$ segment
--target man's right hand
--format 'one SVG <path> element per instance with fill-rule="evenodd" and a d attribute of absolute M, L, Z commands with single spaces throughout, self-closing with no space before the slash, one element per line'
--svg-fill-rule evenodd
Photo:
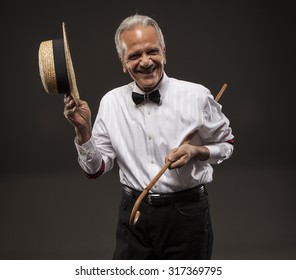
<path fill-rule="evenodd" d="M 91 112 L 89 107 L 86 101 L 79 100 L 78 99 L 76 104 L 75 102 L 71 95 L 69 95 L 64 97 L 64 115 L 67 120 L 75 127 L 75 131 L 77 136 L 77 140 L 80 145 L 86 142 L 90 139 L 91 135 Z"/>

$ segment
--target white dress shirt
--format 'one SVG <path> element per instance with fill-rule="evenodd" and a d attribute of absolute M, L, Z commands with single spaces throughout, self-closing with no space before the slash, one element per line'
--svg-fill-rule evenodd
<path fill-rule="evenodd" d="M 116 157 L 119 168 L 120 182 L 140 191 L 144 189 L 165 164 L 165 158 L 171 149 L 178 147 L 188 135 L 195 131 L 195 135 L 190 143 L 196 145 L 204 145 L 210 150 L 210 158 L 204 162 L 194 158 L 181 168 L 166 171 L 150 191 L 157 193 L 166 193 L 178 191 L 196 186 L 203 183 L 211 183 L 213 170 L 211 164 L 219 163 L 230 157 L 233 151 L 233 146 L 226 141 L 233 139 L 232 131 L 229 125 L 229 121 L 221 111 L 221 105 L 216 102 L 208 89 L 201 85 L 168 77 L 165 73 L 158 87 L 161 97 L 161 105 L 148 101 L 136 106 L 131 96 L 133 91 L 143 94 L 145 93 L 133 82 L 110 91 L 103 96 L 93 127 L 92 136 L 87 143 L 80 145 L 75 142 L 78 153 L 78 161 L 83 170 L 92 175 L 100 169 L 103 158 L 105 164 L 105 173 L 111 170 Z"/>

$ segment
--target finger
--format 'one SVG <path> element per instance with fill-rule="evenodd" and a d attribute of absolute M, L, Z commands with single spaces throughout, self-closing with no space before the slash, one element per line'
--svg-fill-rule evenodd
<path fill-rule="evenodd" d="M 172 163 L 169 167 L 170 170 L 172 170 L 176 168 L 177 167 L 176 163 Z"/>
<path fill-rule="evenodd" d="M 171 150 L 169 154 L 168 154 L 166 159 L 169 161 L 174 162 L 177 158 L 177 154 L 178 148 L 174 148 L 176 149 Z"/>
<path fill-rule="evenodd" d="M 73 99 L 74 98 L 70 95 L 66 94 L 64 96 L 64 103 L 68 103 L 69 101 Z"/>
<path fill-rule="evenodd" d="M 180 167 L 180 165 L 179 160 L 173 162 L 172 163 L 169 168 L 170 169 L 172 170 L 173 169 Z"/>
<path fill-rule="evenodd" d="M 65 102 L 65 109 L 68 110 L 72 110 L 75 106 L 76 108 L 76 104 L 74 100 L 72 99 L 68 100 L 70 101 Z"/>
<path fill-rule="evenodd" d="M 68 102 L 70 103 L 65 104 L 64 109 L 64 116 L 68 119 L 72 117 L 73 117 L 73 116 L 75 113 L 77 109 L 77 107 L 75 103 L 75 101 L 73 105 L 73 101 Z"/>
<path fill-rule="evenodd" d="M 184 166 L 187 162 L 187 160 L 186 156 L 184 156 L 176 160 L 171 164 L 170 169 L 180 168 Z"/>

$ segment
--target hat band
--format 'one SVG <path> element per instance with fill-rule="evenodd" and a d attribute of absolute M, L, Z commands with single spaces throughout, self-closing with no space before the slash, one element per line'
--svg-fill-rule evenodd
<path fill-rule="evenodd" d="M 64 45 L 63 39 L 57 39 L 52 41 L 53 47 L 53 53 L 55 69 L 56 78 L 57 86 L 58 93 L 70 93 L 70 88 L 68 76 L 67 71 L 65 54 Z"/>

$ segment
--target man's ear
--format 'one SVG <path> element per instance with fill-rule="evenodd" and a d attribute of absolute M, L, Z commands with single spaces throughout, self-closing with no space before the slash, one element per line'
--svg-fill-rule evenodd
<path fill-rule="evenodd" d="M 165 66 L 166 62 L 166 48 L 164 48 L 163 51 L 163 56 L 164 58 L 163 63 Z"/>
<path fill-rule="evenodd" d="M 128 72 L 127 71 L 126 67 L 125 66 L 125 62 L 124 64 L 123 58 L 121 58 L 119 57 L 121 63 L 123 68 L 122 68 L 124 73 Z"/>

